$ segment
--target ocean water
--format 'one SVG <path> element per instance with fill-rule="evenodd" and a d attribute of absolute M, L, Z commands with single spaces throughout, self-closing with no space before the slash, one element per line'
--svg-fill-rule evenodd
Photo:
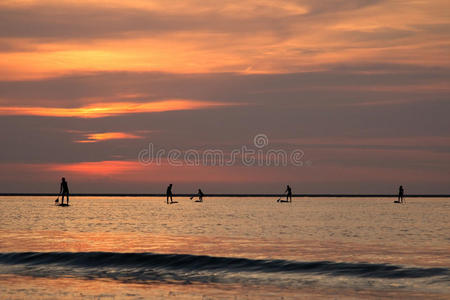
<path fill-rule="evenodd" d="M 288 299 L 307 298 L 370 299 L 387 298 L 400 299 L 450 299 L 450 198 L 410 198 L 405 205 L 394 204 L 392 198 L 294 198 L 292 203 L 278 203 L 272 198 L 206 198 L 203 203 L 197 203 L 187 198 L 177 198 L 178 204 L 167 205 L 164 198 L 104 197 L 72 197 L 68 208 L 55 206 L 53 197 L 0 197 L 0 299 Z"/>

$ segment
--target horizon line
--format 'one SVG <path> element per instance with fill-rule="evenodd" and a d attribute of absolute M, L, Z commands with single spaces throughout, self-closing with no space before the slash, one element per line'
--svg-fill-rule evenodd
<path fill-rule="evenodd" d="M 167 194 L 157 193 L 74 193 L 69 196 L 76 197 L 165 197 Z M 292 197 L 383 197 L 387 198 L 398 197 L 398 194 L 341 194 L 326 193 L 324 194 L 293 194 Z M 204 197 L 285 197 L 287 194 L 256 194 L 252 193 L 246 194 L 225 194 L 219 193 L 217 194 L 204 194 Z M 57 196 L 61 194 L 57 193 L 0 193 L 0 197 L 3 196 Z M 416 198 L 420 197 L 437 198 L 450 198 L 450 194 L 411 194 L 403 196 Z M 196 193 L 182 193 L 178 194 L 173 194 L 173 197 L 185 197 L 196 196 Z"/>

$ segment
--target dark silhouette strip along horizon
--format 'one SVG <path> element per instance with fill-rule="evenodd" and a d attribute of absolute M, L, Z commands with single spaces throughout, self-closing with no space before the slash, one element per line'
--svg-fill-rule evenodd
<path fill-rule="evenodd" d="M 143 194 L 139 193 L 134 194 L 126 193 L 71 193 L 71 196 L 80 197 L 166 197 L 165 193 L 148 193 Z M 319 198 L 324 197 L 352 197 L 371 198 L 375 197 L 388 198 L 394 198 L 398 197 L 398 194 L 293 194 L 292 197 L 315 197 Z M 251 193 L 247 194 L 223 194 L 219 193 L 217 194 L 204 194 L 204 197 L 284 197 L 286 194 L 255 194 Z M 18 196 L 57 196 L 57 193 L 0 193 L 0 197 L 11 196 L 15 197 Z M 407 198 L 418 198 L 422 197 L 431 198 L 449 198 L 450 194 L 409 194 L 404 196 Z M 195 196 L 198 194 L 188 193 L 182 193 L 180 194 L 173 194 L 173 197 L 188 197 Z"/>

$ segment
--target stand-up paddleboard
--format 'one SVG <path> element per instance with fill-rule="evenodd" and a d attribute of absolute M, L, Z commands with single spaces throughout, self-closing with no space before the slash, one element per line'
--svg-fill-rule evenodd
<path fill-rule="evenodd" d="M 397 200 L 396 199 L 393 203 L 402 204 L 404 203 Z"/>
<path fill-rule="evenodd" d="M 60 204 L 57 206 L 66 207 L 71 206 L 68 204 Z"/>
<path fill-rule="evenodd" d="M 200 203 L 204 201 L 200 200 L 195 200 L 195 202 L 200 202 Z"/>
<path fill-rule="evenodd" d="M 176 201 L 172 201 L 168 203 L 166 204 L 175 204 L 179 202 Z"/>

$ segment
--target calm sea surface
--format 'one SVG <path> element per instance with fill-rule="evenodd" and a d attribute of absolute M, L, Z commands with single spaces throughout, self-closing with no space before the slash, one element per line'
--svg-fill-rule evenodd
<path fill-rule="evenodd" d="M 430 198 L 411 198 L 403 205 L 393 203 L 393 199 L 381 198 L 294 198 L 292 203 L 278 203 L 272 198 L 206 198 L 203 203 L 197 203 L 187 198 L 177 198 L 178 204 L 167 205 L 164 198 L 107 197 L 72 197 L 69 207 L 53 206 L 53 197 L 0 197 L 0 299 L 148 299 L 249 299 L 341 298 L 450 299 L 450 199 Z"/>

